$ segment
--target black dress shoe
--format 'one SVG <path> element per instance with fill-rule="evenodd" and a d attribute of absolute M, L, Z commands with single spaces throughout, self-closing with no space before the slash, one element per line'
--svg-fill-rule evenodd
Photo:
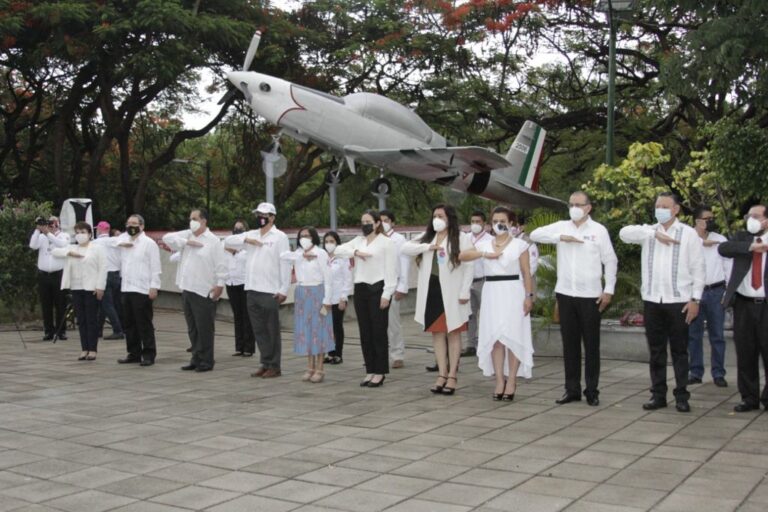
<path fill-rule="evenodd" d="M 252 357 L 254 353 L 244 352 L 242 353 L 242 357 Z"/>
<path fill-rule="evenodd" d="M 146 359 L 139 362 L 140 366 L 145 367 L 154 365 L 154 360 L 150 360 Z"/>
<path fill-rule="evenodd" d="M 702 379 L 697 377 L 689 376 L 687 382 L 688 385 L 696 384 L 700 384 L 702 383 Z"/>
<path fill-rule="evenodd" d="M 682 413 L 690 412 L 691 410 L 688 400 L 677 400 L 676 403 L 676 410 L 679 412 L 684 412 Z"/>
<path fill-rule="evenodd" d="M 194 369 L 194 371 L 198 373 L 212 371 L 213 368 L 212 367 L 204 366 L 199 366 Z"/>
<path fill-rule="evenodd" d="M 561 399 L 556 400 L 556 404 L 561 405 L 567 404 L 571 402 L 577 401 L 581 401 L 581 397 L 577 395 L 571 395 L 567 393 L 560 398 Z"/>
<path fill-rule="evenodd" d="M 186 349 L 186 352 L 191 353 L 192 351 L 192 347 L 190 347 Z"/>
<path fill-rule="evenodd" d="M 142 361 L 138 358 L 129 356 L 130 357 L 121 358 L 116 361 L 120 364 L 126 364 L 139 363 Z"/>
<path fill-rule="evenodd" d="M 667 407 L 667 401 L 660 399 L 653 398 L 647 402 L 643 404 L 642 408 L 645 410 L 655 410 Z"/>
<path fill-rule="evenodd" d="M 53 335 L 51 334 L 46 334 L 42 339 L 42 341 L 49 341 L 53 340 Z"/>
<path fill-rule="evenodd" d="M 381 380 L 377 382 L 373 382 L 373 380 L 369 381 L 366 387 L 370 387 L 372 388 L 384 386 L 383 385 L 385 379 L 385 375 L 382 375 L 382 376 Z"/>
<path fill-rule="evenodd" d="M 714 383 L 717 387 L 721 387 L 723 388 L 728 386 L 728 384 L 724 377 L 718 377 L 714 379 Z"/>
<path fill-rule="evenodd" d="M 758 410 L 760 406 L 756 404 L 752 404 L 745 401 L 741 401 L 740 403 L 735 406 L 733 410 L 736 412 L 748 412 L 754 410 Z"/>
<path fill-rule="evenodd" d="M 471 357 L 476 356 L 477 352 L 476 353 L 476 348 L 472 347 L 468 347 L 461 351 L 460 356 L 461 357 Z"/>
<path fill-rule="evenodd" d="M 59 340 L 66 341 L 68 339 L 66 334 L 61 334 L 57 336 L 58 341 Z"/>
<path fill-rule="evenodd" d="M 196 370 L 197 367 L 195 365 L 191 364 L 183 366 L 180 369 L 184 371 L 191 371 Z"/>
<path fill-rule="evenodd" d="M 439 369 L 437 363 L 433 364 L 435 365 L 430 366 L 426 366 L 425 369 L 428 372 L 437 372 Z"/>
<path fill-rule="evenodd" d="M 591 406 L 598 406 L 600 402 L 598 397 L 596 396 L 587 396 L 586 399 L 588 405 Z"/>
<path fill-rule="evenodd" d="M 243 356 L 243 352 L 236 352 L 231 355 L 234 357 L 239 357 Z"/>

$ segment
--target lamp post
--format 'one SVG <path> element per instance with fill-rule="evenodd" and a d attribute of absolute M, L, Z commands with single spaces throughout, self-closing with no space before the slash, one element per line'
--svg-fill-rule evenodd
<path fill-rule="evenodd" d="M 172 162 L 177 163 L 192 165 L 205 169 L 206 183 L 206 209 L 210 215 L 211 195 L 211 163 L 208 159 L 204 164 L 194 160 L 184 159 L 173 159 Z"/>
<path fill-rule="evenodd" d="M 615 54 L 617 22 L 621 15 L 631 13 L 634 9 L 636 0 L 598 0 L 596 7 L 596 11 L 606 13 L 607 19 L 609 26 L 609 55 L 608 78 L 607 116 L 606 155 L 606 164 L 610 166 L 614 166 L 614 126 L 615 92 L 616 56 Z"/>

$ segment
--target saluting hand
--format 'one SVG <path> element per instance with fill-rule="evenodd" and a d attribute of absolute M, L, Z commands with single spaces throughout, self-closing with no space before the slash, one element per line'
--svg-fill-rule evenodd
<path fill-rule="evenodd" d="M 709 247 L 719 245 L 721 242 L 713 240 L 704 240 L 703 243 L 704 247 Z"/>
<path fill-rule="evenodd" d="M 585 242 L 584 241 L 576 237 L 569 235 L 561 235 L 559 240 L 568 243 L 579 243 L 583 244 Z"/>
<path fill-rule="evenodd" d="M 680 244 L 680 242 L 672 237 L 666 234 L 661 231 L 655 231 L 655 238 L 660 242 L 665 245 L 676 244 Z"/>
<path fill-rule="evenodd" d="M 188 239 L 186 243 L 186 245 L 193 247 L 200 248 L 198 247 L 203 247 L 204 244 L 196 240 Z"/>
<path fill-rule="evenodd" d="M 245 238 L 244 243 L 258 247 L 264 246 L 262 242 L 256 239 L 249 238 Z"/>
<path fill-rule="evenodd" d="M 70 250 L 68 253 L 69 258 L 70 257 L 79 258 L 83 258 L 84 256 L 78 252 L 74 250 Z"/>
<path fill-rule="evenodd" d="M 753 252 L 764 253 L 768 250 L 768 244 L 764 243 L 756 243 L 756 242 L 751 244 L 749 250 Z"/>

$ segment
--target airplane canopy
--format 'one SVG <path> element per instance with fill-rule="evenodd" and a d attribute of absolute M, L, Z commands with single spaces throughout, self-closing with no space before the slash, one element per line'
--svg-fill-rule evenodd
<path fill-rule="evenodd" d="M 426 143 L 431 143 L 437 134 L 415 113 L 406 107 L 388 98 L 377 94 L 361 92 L 347 95 L 343 98 L 348 108 L 367 118 L 374 119 L 391 127 L 405 133 Z"/>

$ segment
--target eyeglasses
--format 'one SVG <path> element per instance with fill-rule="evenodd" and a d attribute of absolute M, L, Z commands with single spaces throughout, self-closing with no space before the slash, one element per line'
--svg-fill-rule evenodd
<path fill-rule="evenodd" d="M 582 204 L 570 203 L 568 204 L 569 208 L 573 207 L 577 207 L 582 208 L 588 206 L 588 204 Z"/>

